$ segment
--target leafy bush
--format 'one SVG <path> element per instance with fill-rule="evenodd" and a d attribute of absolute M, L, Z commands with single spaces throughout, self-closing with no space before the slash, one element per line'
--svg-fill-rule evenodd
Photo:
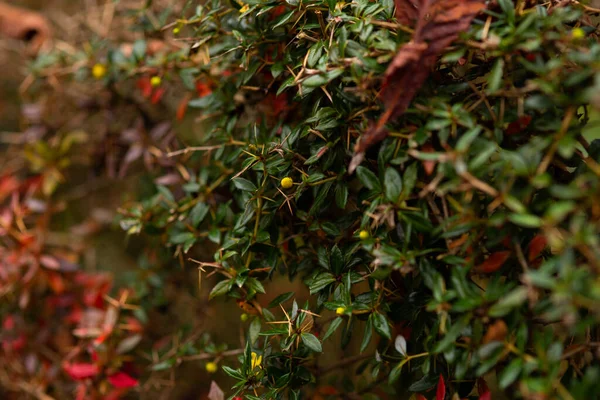
<path fill-rule="evenodd" d="M 119 225 L 131 235 L 143 235 L 150 252 L 164 246 L 183 263 L 199 266 L 203 286 L 210 275 L 210 299 L 237 301 L 245 330 L 244 348 L 229 350 L 204 336 L 176 350 L 159 350 L 152 362 L 136 361 L 157 373 L 174 368 L 186 358 L 205 361 L 206 371 L 214 373 L 223 357 L 238 356 L 222 364 L 234 398 L 394 398 L 493 398 L 503 391 L 510 397 L 532 399 L 589 399 L 600 390 L 598 358 L 600 239 L 600 148 L 597 109 L 600 105 L 600 49 L 596 29 L 598 10 L 577 2 L 405 0 L 366 2 L 248 0 L 237 2 L 214 0 L 183 8 L 176 20 L 159 7 L 127 11 L 138 18 L 135 27 L 150 39 L 165 25 L 178 41 L 137 40 L 133 45 L 96 41 L 89 52 L 42 54 L 31 67 L 38 88 L 65 65 L 73 65 L 75 86 L 86 88 L 94 78 L 105 90 L 85 112 L 89 128 L 101 109 L 117 115 L 79 146 L 90 148 L 113 139 L 121 146 L 106 168 L 123 177 L 143 159 L 156 183 L 124 203 Z M 41 172 L 43 192 L 49 198 L 68 167 L 42 141 L 29 150 L 29 160 Z M 135 375 L 92 355 L 103 345 L 94 334 L 81 345 L 94 357 L 84 365 L 109 367 L 109 371 L 86 374 L 80 388 L 98 387 L 89 396 L 106 395 L 106 380 L 118 373 Z M 332 340 L 351 354 L 325 367 L 319 361 Z M 279 290 L 282 280 L 300 280 L 308 289 L 310 297 Z M 183 122 L 177 140 L 164 120 L 164 109 Z M 2 309 L 27 308 L 12 296 Z M 149 294 L 137 300 L 152 308 Z M 326 373 L 344 370 L 343 380 Z M 202 252 L 215 247 L 212 259 Z M 163 277 L 174 269 L 160 268 Z"/>

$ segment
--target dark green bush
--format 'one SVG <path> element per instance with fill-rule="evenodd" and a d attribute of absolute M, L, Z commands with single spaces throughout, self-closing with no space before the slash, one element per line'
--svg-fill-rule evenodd
<path fill-rule="evenodd" d="M 139 200 L 124 204 L 120 226 L 131 234 L 141 234 L 157 247 L 165 245 L 181 260 L 194 259 L 203 274 L 218 275 L 209 296 L 219 302 L 233 297 L 247 318 L 245 348 L 238 361 L 223 362 L 223 370 L 233 381 L 232 395 L 247 398 L 399 398 L 498 398 L 503 391 L 509 398 L 544 399 L 592 399 L 600 390 L 599 342 L 600 304 L 600 119 L 600 49 L 596 28 L 598 11 L 577 2 L 491 1 L 440 55 L 428 77 L 428 63 L 417 57 L 407 64 L 423 62 L 422 68 L 407 68 L 411 76 L 386 77 L 386 89 L 378 96 L 387 67 L 413 38 L 414 26 L 397 23 L 392 0 L 347 2 L 254 0 L 235 2 L 213 0 L 197 6 L 189 2 L 179 19 L 168 26 L 186 48 L 149 54 L 147 41 L 137 41 L 130 55 L 114 44 L 97 43 L 94 58 L 77 73 L 82 81 L 95 62 L 107 68 L 95 74 L 115 97 L 135 75 L 144 94 L 159 102 L 164 90 L 181 101 L 177 116 L 195 115 L 201 134 L 184 125 L 179 137 L 188 147 L 156 142 L 134 142 L 158 165 L 153 176 L 162 180 Z M 347 171 L 357 142 L 370 133 L 396 91 L 411 106 L 388 119 L 380 141 L 374 140 L 354 174 Z M 445 17 L 449 36 L 457 16 L 447 11 L 471 2 L 431 0 L 433 12 L 425 16 L 429 35 Z M 344 379 L 335 378 L 319 361 L 325 343 L 334 340 L 352 351 L 334 367 L 344 373 Z M 308 301 L 296 302 L 296 293 L 277 290 L 283 278 L 302 281 L 311 294 Z M 159 371 L 177 364 L 181 354 L 172 354 L 151 367 Z M 190 352 L 219 355 L 223 350 L 200 343 Z M 196 259 L 196 250 L 216 245 L 213 259 Z M 160 29 L 141 17 L 139 26 L 149 34 Z M 396 0 L 398 9 L 422 2 Z M 199 93 L 197 98 L 185 97 L 183 88 Z"/>

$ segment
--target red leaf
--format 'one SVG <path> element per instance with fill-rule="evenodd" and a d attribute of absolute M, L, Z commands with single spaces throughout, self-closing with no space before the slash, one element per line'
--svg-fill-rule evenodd
<path fill-rule="evenodd" d="M 401 9 L 399 13 L 400 18 L 411 19 L 414 15 L 418 15 L 418 20 L 412 40 L 402 46 L 386 70 L 380 95 L 386 110 L 376 123 L 371 125 L 356 143 L 352 160 L 348 171 L 352 173 L 364 158 L 364 154 L 368 148 L 386 138 L 388 134 L 386 124 L 400 117 L 406 110 L 414 97 L 429 75 L 435 64 L 439 55 L 457 38 L 460 33 L 468 29 L 472 20 L 485 6 L 485 0 L 430 0 L 421 2 L 421 6 L 418 11 L 413 13 L 413 9 L 416 4 L 415 0 L 397 0 L 396 7 Z"/>
<path fill-rule="evenodd" d="M 142 95 L 146 98 L 150 97 L 152 93 L 152 86 L 151 84 L 150 77 L 146 76 L 139 78 L 136 84 L 142 93 Z"/>
<path fill-rule="evenodd" d="M 547 240 L 544 235 L 538 233 L 531 241 L 528 246 L 528 261 L 530 262 L 536 259 L 544 249 L 547 244 Z"/>
<path fill-rule="evenodd" d="M 488 391 L 484 393 L 479 397 L 479 400 L 492 400 L 491 393 L 492 392 Z"/>
<path fill-rule="evenodd" d="M 95 364 L 87 363 L 64 363 L 63 368 L 70 377 L 75 380 L 80 380 L 90 378 L 98 375 L 100 371 L 99 367 Z"/>
<path fill-rule="evenodd" d="M 162 87 L 155 90 L 151 97 L 151 103 L 153 104 L 157 104 L 163 96 L 166 91 L 167 90 L 163 87 Z"/>
<path fill-rule="evenodd" d="M 446 387 L 445 382 L 442 375 L 440 373 L 436 394 L 436 400 L 443 400 L 445 397 L 446 391 Z"/>
<path fill-rule="evenodd" d="M 108 381 L 116 388 L 129 388 L 134 387 L 138 385 L 139 381 L 130 376 L 123 372 L 118 372 L 108 377 Z"/>
<path fill-rule="evenodd" d="M 511 122 L 508 126 L 505 132 L 507 135 L 511 135 L 519 133 L 529 126 L 530 123 L 532 119 L 532 117 L 528 115 L 524 115 L 515 121 Z"/>
<path fill-rule="evenodd" d="M 418 400 L 427 400 L 427 398 L 421 394 L 416 394 L 415 399 Z"/>
<path fill-rule="evenodd" d="M 500 251 L 491 254 L 485 261 L 476 267 L 475 266 L 475 271 L 481 273 L 492 273 L 498 270 L 506 261 L 510 257 L 511 251 Z"/>

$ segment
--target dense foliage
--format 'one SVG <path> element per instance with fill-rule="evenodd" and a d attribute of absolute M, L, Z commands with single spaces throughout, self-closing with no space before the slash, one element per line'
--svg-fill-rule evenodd
<path fill-rule="evenodd" d="M 1 222 L 2 277 L 4 326 L 2 358 L 12 358 L 12 377 L 32 368 L 14 315 L 34 307 L 29 274 L 43 274 L 44 284 L 36 289 L 41 301 L 70 290 L 61 281 L 82 283 L 87 290 L 51 307 L 54 313 L 69 311 L 70 324 L 83 324 L 75 313 L 87 305 L 103 312 L 100 331 L 76 331 L 81 342 L 61 367 L 77 381 L 82 398 L 122 395 L 148 372 L 170 374 L 184 359 L 203 360 L 208 373 L 220 369 L 231 378 L 229 394 L 247 399 L 304 398 L 496 398 L 502 392 L 515 399 L 590 399 L 600 390 L 599 339 L 600 265 L 600 125 L 594 114 L 600 105 L 600 54 L 594 9 L 578 2 L 490 1 L 440 57 L 421 88 L 398 85 L 415 80 L 386 76 L 386 96 L 417 92 L 408 109 L 388 121 L 383 140 L 370 146 L 353 174 L 347 170 L 357 142 L 381 116 L 388 99 L 379 95 L 386 69 L 411 40 L 415 27 L 395 18 L 395 7 L 444 3 L 422 18 L 452 22 L 455 1 L 345 1 L 211 0 L 201 5 L 190 2 L 175 16 L 149 3 L 143 9 L 127 10 L 146 39 L 127 45 L 94 40 L 84 51 L 56 51 L 41 55 L 31 66 L 30 92 L 41 93 L 71 65 L 73 87 L 104 87 L 93 102 L 78 102 L 83 114 L 66 128 L 48 132 L 25 151 L 37 180 L 22 187 L 23 196 L 43 197 L 43 221 L 50 216 L 57 185 L 71 173 L 72 145 L 96 161 L 99 143 L 118 143 L 118 151 L 107 151 L 100 166 L 120 178 L 145 165 L 155 184 L 127 197 L 118 224 L 131 235 L 142 235 L 152 256 L 144 258 L 143 271 L 156 270 L 153 280 L 128 282 L 142 308 L 126 303 L 130 292 L 101 301 L 109 285 L 66 264 L 67 256 L 46 255 L 45 242 L 25 233 L 15 178 L 3 179 L 0 192 L 5 204 Z M 138 346 L 147 308 L 153 308 L 156 276 L 169 276 L 179 263 L 198 270 L 213 302 L 233 299 L 239 306 L 245 332 L 244 348 L 231 350 L 203 335 L 176 349 L 155 350 L 149 358 L 121 357 Z M 326 343 L 349 348 L 349 356 L 328 367 L 319 364 Z M 299 280 L 309 289 L 309 298 L 279 289 L 285 280 Z M 178 139 L 164 117 L 166 109 L 182 122 Z M 164 246 L 174 262 L 155 255 Z M 63 134 L 81 126 L 90 134 Z M 156 41 L 158 34 L 176 37 L 168 42 Z M 35 362 L 52 363 L 42 351 Z M 179 106 L 168 108 L 168 98 L 175 98 Z M 343 372 L 343 377 L 326 374 L 332 370 Z M 47 393 L 62 398 L 56 387 Z M 130 322 L 116 324 L 117 316 Z"/>

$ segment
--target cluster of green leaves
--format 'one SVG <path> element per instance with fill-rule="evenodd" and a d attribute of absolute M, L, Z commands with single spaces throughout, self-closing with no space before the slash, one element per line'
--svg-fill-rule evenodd
<path fill-rule="evenodd" d="M 356 334 L 361 338 L 360 352 L 376 348 L 358 370 L 370 372 L 367 381 L 344 382 L 343 391 L 385 398 L 377 385 L 392 393 L 426 392 L 440 382 L 448 396 L 487 396 L 486 386 L 474 384 L 496 371 L 499 389 L 527 398 L 588 398 L 600 388 L 597 362 L 600 240 L 600 146 L 593 139 L 600 127 L 590 120 L 590 105 L 600 86 L 600 47 L 593 25 L 581 6 L 556 6 L 550 3 L 499 1 L 476 18 L 470 30 L 448 50 L 403 117 L 390 126 L 389 136 L 371 151 L 353 176 L 346 173 L 354 142 L 380 114 L 379 80 L 400 46 L 410 41 L 410 28 L 395 23 L 392 1 L 254 0 L 235 2 L 213 0 L 187 10 L 177 22 L 178 33 L 195 38 L 187 60 L 180 52 L 148 62 L 167 80 L 178 76 L 189 90 L 197 83 L 216 82 L 211 93 L 189 101 L 186 106 L 201 113 L 204 136 L 188 150 L 171 155 L 185 166 L 184 184 L 157 187 L 153 195 L 127 207 L 120 225 L 129 232 L 157 235 L 178 254 L 185 254 L 207 240 L 219 246 L 213 260 L 200 263 L 203 270 L 214 270 L 221 278 L 209 295 L 233 297 L 252 318 L 241 365 L 223 368 L 235 380 L 234 393 L 249 398 L 299 398 L 304 388 L 325 384 L 315 361 L 325 341 L 341 329 L 341 346 L 347 346 Z M 279 275 L 303 280 L 312 297 L 301 310 L 288 292 L 261 306 L 261 297 Z M 211 58 L 205 65 L 194 65 L 194 51 Z M 134 51 L 142 61 L 145 50 L 140 42 Z M 324 323 L 319 322 L 329 310 L 336 314 Z M 293 186 L 282 185 L 283 178 L 292 178 Z"/>

